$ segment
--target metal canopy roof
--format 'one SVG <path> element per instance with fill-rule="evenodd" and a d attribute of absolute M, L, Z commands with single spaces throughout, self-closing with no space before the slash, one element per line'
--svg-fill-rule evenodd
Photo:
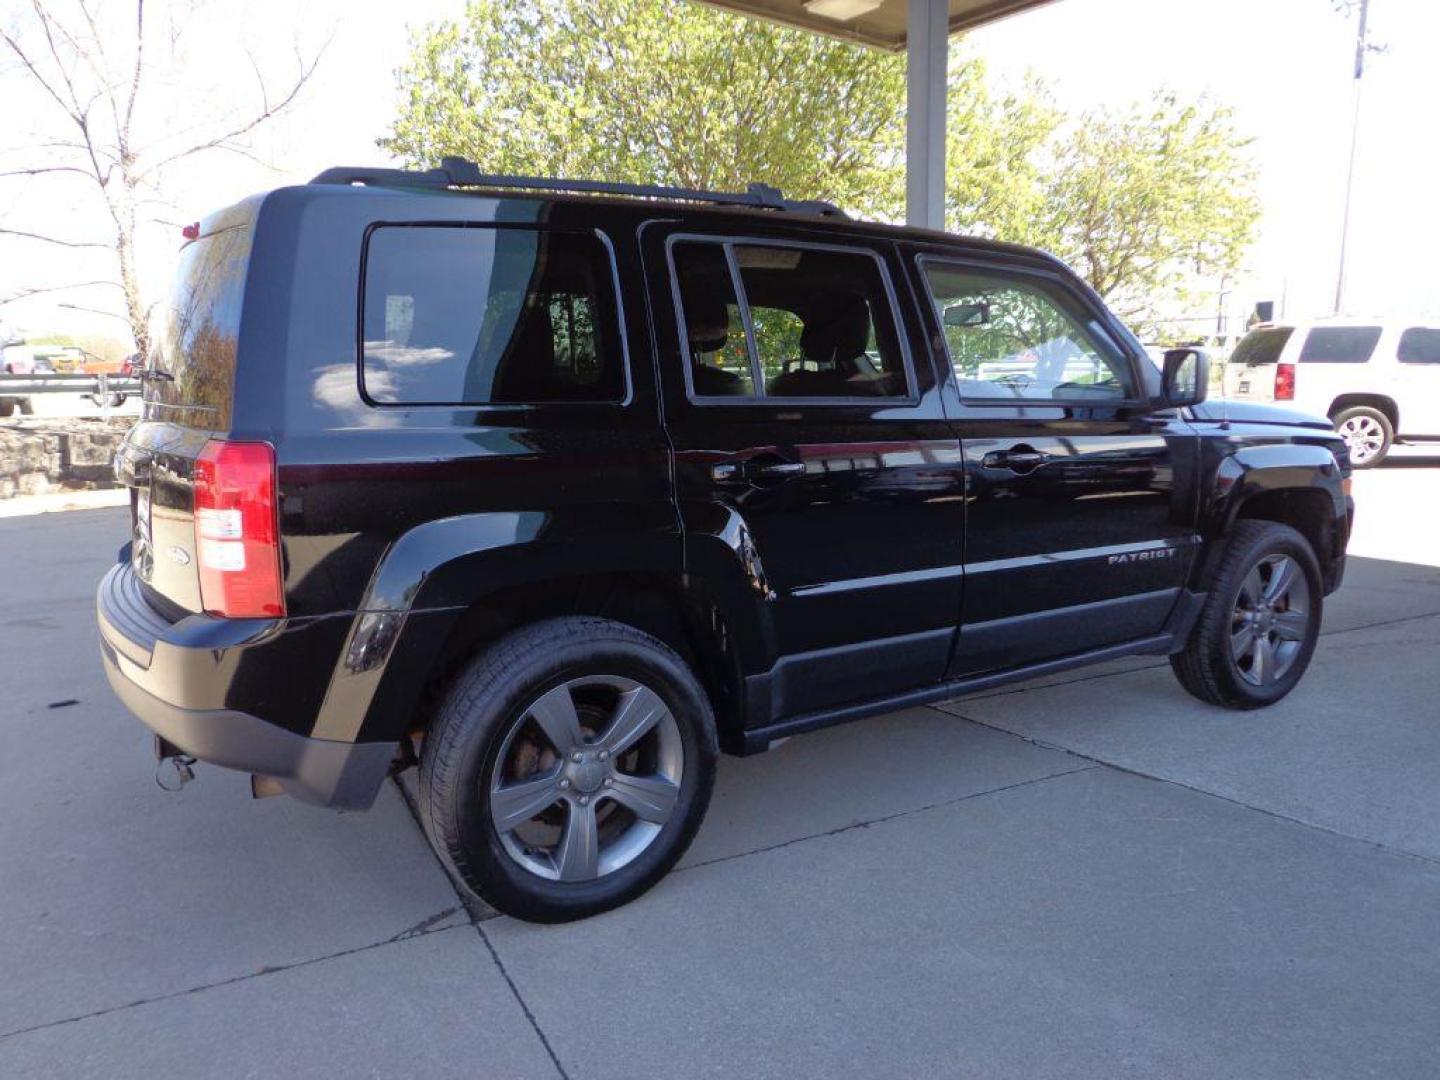
<path fill-rule="evenodd" d="M 894 52 L 905 48 L 907 36 L 907 0 L 815 0 L 698 0 L 714 7 Z M 1053 0 L 948 0 L 948 25 L 950 34 L 968 30 L 1047 3 Z M 818 12 L 831 11 L 830 17 Z"/>

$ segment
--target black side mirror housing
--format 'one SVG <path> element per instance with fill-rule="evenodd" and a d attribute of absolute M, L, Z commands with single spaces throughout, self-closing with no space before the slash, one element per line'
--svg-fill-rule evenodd
<path fill-rule="evenodd" d="M 1192 346 L 1167 350 L 1164 354 L 1162 385 L 1163 403 L 1165 407 L 1184 407 L 1196 405 L 1206 400 L 1210 374 L 1210 363 L 1208 353 Z"/>

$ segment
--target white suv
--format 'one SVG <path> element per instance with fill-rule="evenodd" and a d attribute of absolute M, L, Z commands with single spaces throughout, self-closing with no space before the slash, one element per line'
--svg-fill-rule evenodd
<path fill-rule="evenodd" d="M 1395 442 L 1440 440 L 1440 322 L 1398 322 L 1337 319 L 1298 325 L 1262 324 L 1251 330 L 1237 345 L 1225 368 L 1224 388 L 1226 398 L 1293 403 L 1294 408 L 1329 417 L 1336 429 L 1348 439 L 1353 466 L 1363 468 L 1378 465 Z"/>

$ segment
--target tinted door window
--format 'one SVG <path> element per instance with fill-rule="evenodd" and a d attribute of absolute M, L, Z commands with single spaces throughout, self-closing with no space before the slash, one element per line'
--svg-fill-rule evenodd
<path fill-rule="evenodd" d="M 1381 334 L 1381 328 L 1377 326 L 1365 327 L 1318 327 L 1311 330 L 1306 338 L 1299 357 L 1299 362 L 1328 363 L 1361 363 L 1368 362 Z"/>
<path fill-rule="evenodd" d="M 926 266 L 926 276 L 963 397 L 968 399 L 1029 400 L 1125 400 L 1133 397 L 1133 376 L 1128 364 L 1099 347 L 1095 336 L 1068 309 L 1061 297 L 1047 285 L 954 267 Z"/>
<path fill-rule="evenodd" d="M 686 333 L 692 389 L 697 397 L 737 396 L 817 400 L 909 396 L 910 389 L 886 283 L 878 261 L 868 253 L 776 245 L 685 242 L 674 245 L 673 258 Z"/>
<path fill-rule="evenodd" d="M 388 226 L 375 229 L 367 242 L 364 293 L 363 384 L 368 397 L 380 404 L 484 405 L 493 403 L 612 402 L 624 398 L 625 380 L 608 251 L 596 235 L 515 228 L 427 226 Z"/>
<path fill-rule="evenodd" d="M 674 251 L 676 282 L 680 297 L 693 393 L 701 397 L 754 396 L 755 385 L 744 323 L 724 247 L 709 243 L 678 244 Z"/>
<path fill-rule="evenodd" d="M 1440 328 L 1410 327 L 1402 333 L 1397 350 L 1398 360 L 1407 363 L 1440 363 Z"/>

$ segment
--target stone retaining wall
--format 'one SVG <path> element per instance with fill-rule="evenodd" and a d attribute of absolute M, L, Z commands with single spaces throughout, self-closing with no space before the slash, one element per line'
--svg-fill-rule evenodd
<path fill-rule="evenodd" d="M 56 418 L 16 417 L 0 422 L 0 498 L 43 494 L 51 491 L 116 487 L 111 464 L 115 452 L 135 418 Z"/>

